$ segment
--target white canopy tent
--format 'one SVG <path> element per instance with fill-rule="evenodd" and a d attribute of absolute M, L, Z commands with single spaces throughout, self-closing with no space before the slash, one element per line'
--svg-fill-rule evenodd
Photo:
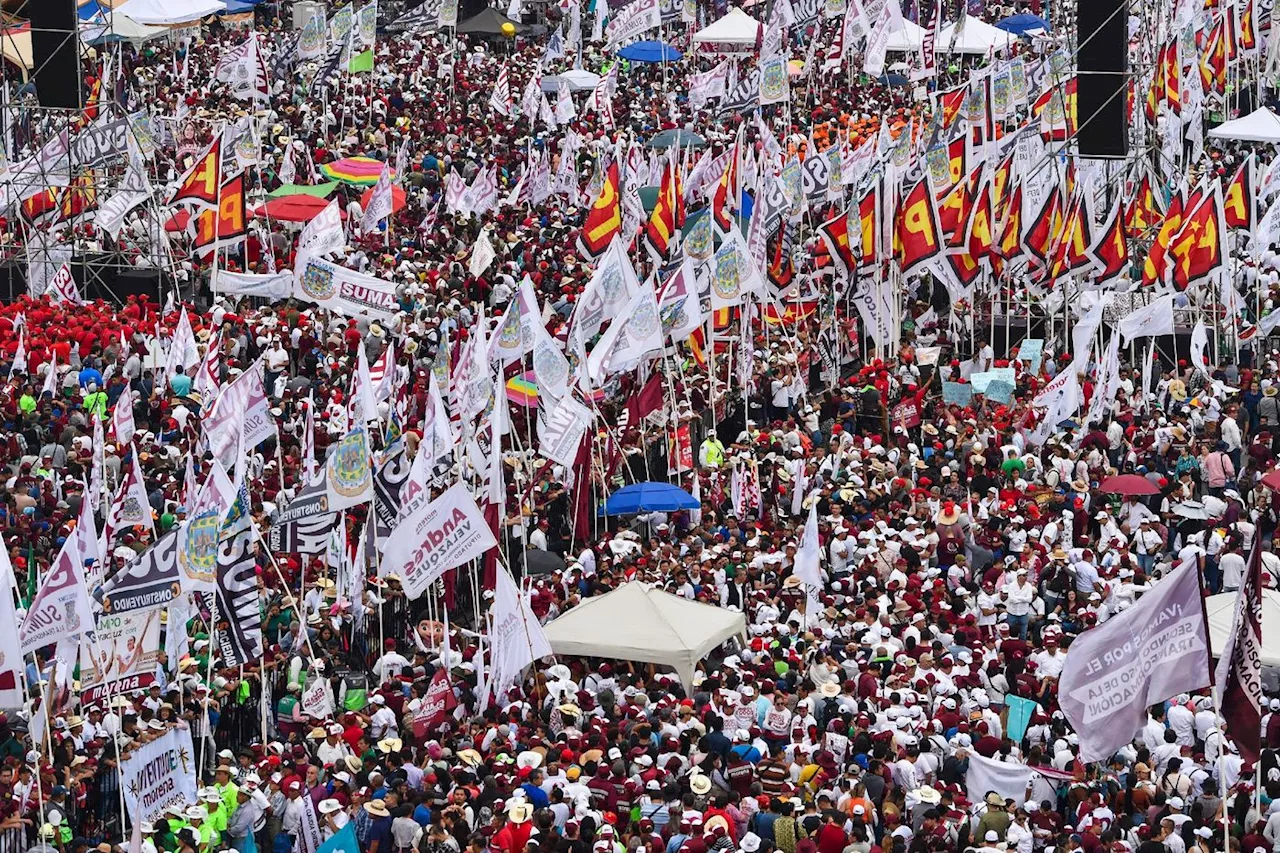
<path fill-rule="evenodd" d="M 80 26 L 80 38 L 86 42 L 95 42 L 101 39 L 112 37 L 129 41 L 136 46 L 169 33 L 169 27 L 143 25 L 118 12 L 108 12 L 105 16 L 82 22 Z"/>
<path fill-rule="evenodd" d="M 1280 143 L 1280 116 L 1265 107 L 1261 107 L 1248 115 L 1225 122 L 1208 131 L 1208 137 L 1243 141 Z"/>
<path fill-rule="evenodd" d="M 1005 49 L 1018 40 L 1016 35 L 989 24 L 973 16 L 968 16 L 958 34 L 956 30 L 957 24 L 950 24 L 943 28 L 939 34 L 937 49 L 939 53 L 948 54 L 985 55 L 991 51 Z"/>
<path fill-rule="evenodd" d="M 694 44 L 713 46 L 724 46 L 738 48 L 754 48 L 760 24 L 757 20 L 739 8 L 733 6 L 726 15 L 694 34 L 693 39 Z"/>
<path fill-rule="evenodd" d="M 546 637 L 556 655 L 611 658 L 664 665 L 675 670 L 687 690 L 692 690 L 696 664 L 725 640 L 745 632 L 746 620 L 742 613 L 692 601 L 632 581 L 605 595 L 588 599 L 545 626 Z"/>
<path fill-rule="evenodd" d="M 1264 589 L 1262 605 L 1262 634 L 1263 642 L 1261 662 L 1264 667 L 1280 667 L 1280 591 Z M 1224 648 L 1231 629 L 1238 596 L 1237 591 L 1210 596 L 1206 602 L 1211 648 L 1214 655 L 1219 656 Z"/>
<path fill-rule="evenodd" d="M 924 34 L 924 29 L 907 19 L 902 19 L 902 28 L 889 36 L 886 50 L 896 52 L 919 52 Z"/>
<path fill-rule="evenodd" d="M 227 8 L 222 0 L 128 0 L 113 9 L 117 15 L 122 14 L 140 24 L 161 25 L 169 25 L 193 22 Z"/>

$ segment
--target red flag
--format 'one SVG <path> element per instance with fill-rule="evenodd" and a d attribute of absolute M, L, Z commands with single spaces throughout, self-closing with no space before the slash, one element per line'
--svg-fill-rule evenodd
<path fill-rule="evenodd" d="M 436 671 L 420 704 L 412 719 L 412 726 L 415 737 L 425 739 L 430 729 L 444 720 L 449 712 L 453 710 L 458 704 L 446 669 L 442 667 Z"/>
<path fill-rule="evenodd" d="M 1261 663 L 1262 641 L 1262 563 L 1261 539 L 1256 537 L 1246 572 L 1237 599 L 1231 630 L 1217 667 L 1216 680 L 1222 689 L 1221 706 L 1227 730 L 1244 761 L 1256 762 L 1260 753 L 1261 705 L 1263 698 Z"/>
<path fill-rule="evenodd" d="M 620 180 L 618 163 L 614 162 L 607 168 L 600 191 L 585 218 L 578 242 L 580 252 L 589 260 L 596 260 L 602 256 L 621 229 Z"/>
<path fill-rule="evenodd" d="M 183 176 L 176 191 L 169 201 L 170 204 L 182 201 L 192 201 L 212 206 L 216 205 L 219 185 L 219 174 L 221 166 L 220 149 L 220 137 L 218 137 Z"/>

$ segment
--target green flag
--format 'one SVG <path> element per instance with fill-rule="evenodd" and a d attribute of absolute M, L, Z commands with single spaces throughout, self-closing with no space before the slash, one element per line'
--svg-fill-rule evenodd
<path fill-rule="evenodd" d="M 374 64 L 373 53 L 372 49 L 368 49 L 351 57 L 349 64 L 349 72 L 353 73 L 372 72 Z"/>

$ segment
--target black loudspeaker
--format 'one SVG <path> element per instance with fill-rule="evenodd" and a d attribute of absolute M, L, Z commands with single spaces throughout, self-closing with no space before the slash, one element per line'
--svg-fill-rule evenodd
<path fill-rule="evenodd" d="M 1128 4 L 1125 0 L 1089 0 L 1077 4 L 1077 68 L 1078 72 L 1076 106 L 1078 148 L 1081 156 L 1098 157 L 1126 157 L 1129 148 L 1126 108 L 1128 46 L 1127 42 Z"/>
<path fill-rule="evenodd" d="M 27 9 L 30 17 L 33 66 L 38 100 L 43 107 L 80 109 L 83 105 L 81 86 L 82 79 L 78 49 L 77 20 L 75 0 L 28 0 Z"/>

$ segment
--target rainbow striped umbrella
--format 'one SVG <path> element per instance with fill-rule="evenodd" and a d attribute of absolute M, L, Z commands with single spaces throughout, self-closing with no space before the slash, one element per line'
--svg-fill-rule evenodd
<path fill-rule="evenodd" d="M 529 408 L 536 408 L 538 404 L 539 392 L 532 370 L 525 373 L 525 374 L 513 377 L 506 382 L 506 393 L 508 400 Z"/>
<path fill-rule="evenodd" d="M 328 178 L 352 185 L 363 186 L 373 186 L 380 176 L 385 163 L 382 161 L 366 157 L 348 157 L 329 163 L 321 165 L 320 169 Z M 391 176 L 394 177 L 394 169 Z"/>
<path fill-rule="evenodd" d="M 539 403 L 539 391 L 534 371 L 527 371 L 523 374 L 509 379 L 505 385 L 507 398 L 512 402 L 531 408 L 537 407 Z M 596 389 L 584 397 L 589 402 L 601 402 L 606 396 L 604 389 Z"/>

